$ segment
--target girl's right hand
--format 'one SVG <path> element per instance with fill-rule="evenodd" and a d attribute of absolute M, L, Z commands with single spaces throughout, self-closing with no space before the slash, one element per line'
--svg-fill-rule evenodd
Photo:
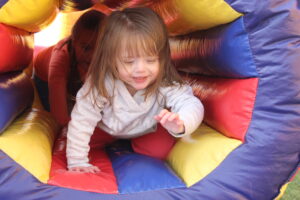
<path fill-rule="evenodd" d="M 184 122 L 180 119 L 179 115 L 176 113 L 171 112 L 166 109 L 163 109 L 158 115 L 154 116 L 154 120 L 155 119 L 166 129 L 171 132 L 175 134 L 183 133 L 185 128 L 184 126 Z"/>
<path fill-rule="evenodd" d="M 98 173 L 101 171 L 97 166 L 89 166 L 87 167 L 82 166 L 78 167 L 72 167 L 68 169 L 70 172 L 74 172 L 85 173 L 95 173 L 93 174 Z"/>

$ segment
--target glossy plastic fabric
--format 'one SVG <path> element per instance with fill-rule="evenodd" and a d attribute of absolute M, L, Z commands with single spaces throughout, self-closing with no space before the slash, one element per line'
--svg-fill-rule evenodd
<path fill-rule="evenodd" d="M 54 121 L 47 112 L 35 109 L 31 109 L 33 110 L 26 112 L 16 119 L 3 133 L 0 137 L 0 149 L 4 152 L 11 158 L 29 172 L 30 172 L 35 179 L 42 182 L 46 182 L 49 178 L 49 173 L 51 161 L 52 146 L 54 142 L 56 134 L 57 127 Z M 4 199 L 6 198 L 1 198 L 2 188 L 1 186 L 0 193 L 0 199 Z"/>
<path fill-rule="evenodd" d="M 160 200 L 170 199 L 170 200 L 186 198 L 195 200 L 195 197 L 197 197 L 197 191 L 190 190 L 190 193 L 185 193 L 186 189 L 182 188 L 183 189 L 161 190 L 137 193 L 133 195 L 110 195 L 100 194 L 76 190 L 69 189 L 61 187 L 57 187 L 50 185 L 44 184 L 40 182 L 36 179 L 29 173 L 17 164 L 8 156 L 4 152 L 0 150 L 0 182 L 2 183 L 1 188 L 0 198 L 7 200 L 13 200 L 17 199 L 28 200 L 36 199 L 43 200 L 61 200 L 70 199 L 79 200 L 83 199 L 88 200 L 93 200 L 97 199 L 106 200 L 130 200 L 135 199 L 139 200 L 143 199 L 147 199 L 151 200 L 155 199 Z"/>
<path fill-rule="evenodd" d="M 4 199 L 32 199 L 33 195 L 37 199 L 75 199 L 128 200 L 147 200 L 160 199 L 167 200 L 178 199 L 193 200 L 198 199 L 202 200 L 211 199 L 229 200 L 236 199 L 250 199 L 257 200 L 272 199 L 276 197 L 281 187 L 293 174 L 299 165 L 300 140 L 299 136 L 300 122 L 300 95 L 300 81 L 300 71 L 298 63 L 300 59 L 299 39 L 300 31 L 300 19 L 299 4 L 297 0 L 255 0 L 251 1 L 241 0 L 227 0 L 237 11 L 245 13 L 244 24 L 249 36 L 249 41 L 259 79 L 256 99 L 251 122 L 246 137 L 245 143 L 236 149 L 210 174 L 190 188 L 176 189 L 169 189 L 120 195 L 113 195 L 89 193 L 41 184 L 24 170 L 16 165 L 7 155 L 1 154 L 0 177 L 2 184 L 0 197 Z"/>
<path fill-rule="evenodd" d="M 33 64 L 34 72 L 37 77 L 43 81 L 48 82 L 48 74 L 49 64 L 51 56 L 52 51 L 54 47 L 55 46 L 51 46 L 47 48 L 42 48 L 38 50 L 38 52 L 34 58 L 33 60 Z"/>
<path fill-rule="evenodd" d="M 0 8 L 5 4 L 6 4 L 8 0 L 0 0 Z"/>
<path fill-rule="evenodd" d="M 172 0 L 156 1 L 130 0 L 128 1 L 123 1 L 124 7 L 146 6 L 149 7 L 159 14 L 164 20 L 171 35 L 180 35 L 190 33 L 197 30 L 202 30 L 214 27 L 219 25 L 228 23 L 233 21 L 243 14 L 237 12 L 233 9 L 223 0 L 182 0 Z"/>
<path fill-rule="evenodd" d="M 199 31 L 182 36 L 172 37 L 170 40 L 172 58 L 176 68 L 180 71 L 189 72 L 195 74 L 234 78 L 240 78 L 255 77 L 257 76 L 256 67 L 253 58 L 249 42 L 248 34 L 246 31 L 244 24 L 244 18 L 242 17 L 237 20 L 229 24 L 220 26 L 204 31 Z"/>
<path fill-rule="evenodd" d="M 162 189 L 181 188 L 185 188 L 186 186 L 175 174 L 168 166 L 164 161 L 158 159 L 143 155 L 135 153 L 131 151 L 127 148 L 122 147 L 120 148 L 116 147 L 108 149 L 108 150 L 116 176 L 118 184 L 118 189 L 121 194 L 133 193 L 137 193 L 147 191 L 153 191 Z"/>
<path fill-rule="evenodd" d="M 87 9 L 93 6 L 96 1 L 88 0 L 83 0 L 85 1 L 79 0 L 63 0 L 65 1 L 60 1 L 62 2 L 60 6 L 59 5 L 61 11 L 65 12 L 69 12 L 83 10 Z"/>
<path fill-rule="evenodd" d="M 224 200 L 239 199 L 250 199 L 257 200 L 272 199 L 277 196 L 281 188 L 289 179 L 299 166 L 300 152 L 300 136 L 299 132 L 300 128 L 300 70 L 299 66 L 300 54 L 300 48 L 299 44 L 300 34 L 300 23 L 299 0 L 289 0 L 281 1 L 267 0 L 261 1 L 227 0 L 237 11 L 247 13 L 244 17 L 246 30 L 248 30 L 249 39 L 259 78 L 257 93 L 251 123 L 247 132 L 245 144 L 241 146 L 231 153 L 220 166 L 200 182 L 195 185 L 195 189 L 199 192 L 197 199 L 220 199 Z"/>
<path fill-rule="evenodd" d="M 66 150 L 66 133 L 63 133 L 57 140 L 53 151 L 53 155 L 50 174 L 50 178 L 48 184 L 74 189 L 92 192 L 105 193 L 118 193 L 118 188 L 114 172 L 109 158 L 103 149 L 95 147 L 90 149 L 89 156 L 90 160 L 93 165 L 98 166 L 101 172 L 96 174 L 84 173 L 76 173 L 67 171 Z"/>
<path fill-rule="evenodd" d="M 58 11 L 58 2 L 55 0 L 28 0 L 24 1 L 18 0 L 9 0 L 4 6 L 0 8 L 0 23 L 2 23 L 16 27 L 20 29 L 25 30 L 29 32 L 37 32 L 41 30 L 45 27 L 49 25 L 55 18 Z"/>
<path fill-rule="evenodd" d="M 11 73 L 7 74 L 0 74 L 0 134 L 9 126 L 16 117 L 28 107 L 32 104 L 33 98 L 33 88 L 32 84 L 30 80 L 25 73 Z"/>
<path fill-rule="evenodd" d="M 189 81 L 193 89 L 195 95 L 200 98 L 205 108 L 205 114 L 204 121 L 209 125 L 228 137 L 237 139 L 243 141 L 245 140 L 245 136 L 251 122 L 255 101 L 258 82 L 258 78 L 240 79 L 210 78 L 199 76 L 190 76 L 187 80 Z"/>
<path fill-rule="evenodd" d="M 66 146 L 66 140 L 65 136 L 61 136 L 56 142 L 54 149 L 52 162 L 51 166 L 50 177 L 48 184 L 73 189 L 101 193 L 120 193 L 122 194 L 140 192 L 170 188 L 186 187 L 185 185 L 163 161 L 153 158 L 133 153 L 130 145 L 122 143 L 115 145 L 107 149 L 109 156 L 109 158 L 104 150 L 96 146 L 91 148 L 89 155 L 92 164 L 101 168 L 101 173 L 93 174 L 84 173 L 80 174 L 67 171 L 65 150 Z"/>
<path fill-rule="evenodd" d="M 173 10 L 177 11 L 175 17 L 179 17 L 175 21 L 169 20 L 174 23 L 167 24 L 169 29 L 171 33 L 178 35 L 179 34 L 184 34 L 192 32 L 198 30 L 202 30 L 214 27 L 219 25 L 228 23 L 233 21 L 242 15 L 241 13 L 237 12 L 233 9 L 223 0 L 183 0 L 185 1 L 179 0 L 172 0 L 169 4 L 172 2 L 174 6 Z M 164 18 L 168 19 L 166 15 Z M 206 9 L 210 7 L 212 9 Z"/>
<path fill-rule="evenodd" d="M 33 52 L 33 35 L 25 31 L 20 30 L 16 28 L 6 25 L 0 23 L 0 39 L 1 43 L 0 48 L 0 73 L 10 72 L 13 71 L 21 70 L 28 66 L 32 60 Z"/>
<path fill-rule="evenodd" d="M 174 147 L 170 153 L 167 160 L 170 165 L 174 170 L 179 177 L 181 177 L 188 187 L 196 183 L 202 179 L 215 169 L 228 155 L 230 152 L 243 143 L 237 139 L 233 139 L 225 136 L 203 123 L 192 135 L 191 140 L 179 140 Z"/>

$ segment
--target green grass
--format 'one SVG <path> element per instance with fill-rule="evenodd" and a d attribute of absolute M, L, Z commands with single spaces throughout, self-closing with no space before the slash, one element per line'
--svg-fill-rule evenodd
<path fill-rule="evenodd" d="M 286 191 L 283 196 L 280 200 L 300 200 L 300 173 L 298 173 L 294 179 L 288 186 L 286 190 Z"/>

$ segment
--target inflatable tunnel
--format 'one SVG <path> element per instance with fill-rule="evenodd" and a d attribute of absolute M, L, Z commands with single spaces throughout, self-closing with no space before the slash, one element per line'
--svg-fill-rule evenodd
<path fill-rule="evenodd" d="M 300 153 L 300 2 L 296 0 L 164 0 L 104 0 L 100 1 L 22 0 L 0 0 L 0 199 L 7 200 L 45 200 L 88 199 L 115 200 L 234 200 L 258 200 L 279 199 L 299 168 Z M 191 84 L 195 95 L 202 100 L 205 110 L 204 122 L 192 135 L 189 141 L 179 139 L 165 161 L 134 153 L 127 142 L 120 142 L 100 150 L 96 144 L 91 146 L 89 157 L 92 162 L 103 170 L 98 174 L 80 174 L 67 171 L 65 154 L 66 134 L 58 132 L 58 126 L 51 115 L 44 109 L 41 95 L 37 91 L 38 86 L 32 79 L 32 63 L 36 47 L 34 34 L 46 28 L 60 12 L 74 12 L 78 10 L 97 9 L 101 12 L 135 6 L 147 6 L 157 12 L 164 20 L 168 28 L 173 62 L 183 78 Z"/>

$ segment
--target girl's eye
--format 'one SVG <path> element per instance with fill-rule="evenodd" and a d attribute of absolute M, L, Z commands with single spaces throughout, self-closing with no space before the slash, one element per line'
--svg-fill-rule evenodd
<path fill-rule="evenodd" d="M 123 63 L 127 65 L 133 64 L 134 62 L 134 60 L 123 60 Z"/>
<path fill-rule="evenodd" d="M 146 59 L 146 62 L 152 64 L 150 63 L 155 63 L 157 60 L 157 58 L 150 58 Z"/>
<path fill-rule="evenodd" d="M 88 51 L 92 49 L 91 48 L 90 46 L 86 46 L 82 48 L 84 51 Z"/>

